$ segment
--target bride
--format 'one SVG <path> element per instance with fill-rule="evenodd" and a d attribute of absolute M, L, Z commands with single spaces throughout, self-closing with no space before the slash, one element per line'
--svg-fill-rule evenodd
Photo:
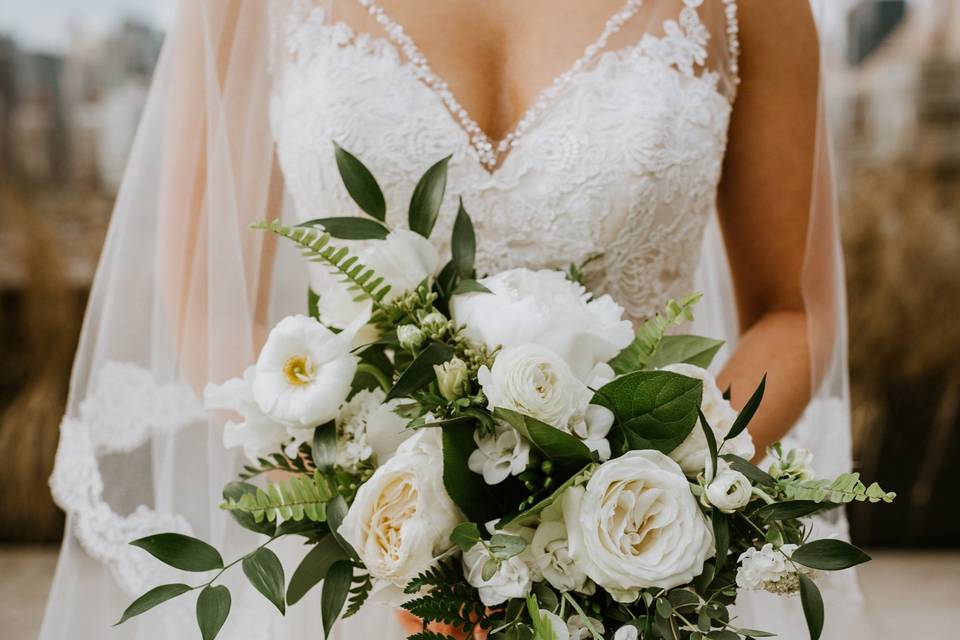
<path fill-rule="evenodd" d="M 555 268 L 582 261 L 592 291 L 611 294 L 639 323 L 669 298 L 703 290 L 696 332 L 728 339 L 719 379 L 741 405 L 766 371 L 769 381 L 763 408 L 750 426 L 758 451 L 781 438 L 813 451 L 820 475 L 838 474 L 850 468 L 843 290 L 827 148 L 820 119 L 818 40 L 808 0 L 456 0 L 185 0 L 164 50 L 116 208 L 90 301 L 51 487 L 69 522 L 41 638 L 184 638 L 196 635 L 191 606 L 175 602 L 115 629 L 110 627 L 132 597 L 159 583 L 179 581 L 128 541 L 158 531 L 186 532 L 240 555 L 248 540 L 217 508 L 220 488 L 244 461 L 221 446 L 222 423 L 204 413 L 197 394 L 206 382 L 234 377 L 253 361 L 268 327 L 281 316 L 303 310 L 310 273 L 271 238 L 247 229 L 253 221 L 280 216 L 294 220 L 357 211 L 336 174 L 333 141 L 357 154 L 382 183 L 390 223 L 398 225 L 414 184 L 426 167 L 450 153 L 448 194 L 434 237 L 446 238 L 461 196 L 481 237 L 480 272 L 518 267 Z M 319 638 L 319 605 L 303 604 L 283 619 L 264 611 L 261 597 L 236 585 L 232 616 L 221 638 Z M 737 603 L 740 626 L 768 629 L 789 640 L 807 637 L 798 601 L 751 593 Z M 825 638 L 856 638 L 859 595 L 854 576 L 847 571 L 822 585 L 829 606 Z M 333 631 L 337 638 L 403 638 L 401 621 L 391 610 L 372 604 Z M 819 535 L 847 535 L 841 517 L 815 521 Z"/>

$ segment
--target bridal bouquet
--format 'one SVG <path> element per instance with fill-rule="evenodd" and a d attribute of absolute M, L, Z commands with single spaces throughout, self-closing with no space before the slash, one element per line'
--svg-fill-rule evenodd
<path fill-rule="evenodd" d="M 223 505 L 239 525 L 263 536 L 262 544 L 229 564 L 208 543 L 168 532 L 132 542 L 173 568 L 206 574 L 200 585 L 170 584 L 157 587 L 130 604 L 120 623 L 176 596 L 198 590 L 197 617 L 203 639 L 215 638 L 230 612 L 230 591 L 216 582 L 225 570 L 240 563 L 246 579 L 282 613 L 319 584 L 324 635 L 339 617 L 355 615 L 367 600 L 399 606 L 425 622 L 415 640 L 443 640 L 451 634 L 506 640 L 736 639 L 771 635 L 738 626 L 727 610 L 741 589 L 800 595 L 812 638 L 821 635 L 824 607 L 816 582 L 819 572 L 846 569 L 869 559 L 860 549 L 838 539 L 809 540 L 804 518 L 854 500 L 891 501 L 894 495 L 861 482 L 857 474 L 818 479 L 806 451 L 771 448 L 772 464 L 763 470 L 749 462 L 756 455 L 747 428 L 763 396 L 763 381 L 739 414 L 706 369 L 722 343 L 702 337 L 668 333 L 690 319 L 697 297 L 672 302 L 636 330 L 610 296 L 592 296 L 580 281 L 580 273 L 518 269 L 476 278 L 474 229 L 462 202 L 453 228 L 450 261 L 444 264 L 429 240 L 446 186 L 446 159 L 432 166 L 412 192 L 407 230 L 386 227 L 384 198 L 371 173 L 349 152 L 337 147 L 336 159 L 347 191 L 367 216 L 317 219 L 292 228 L 273 222 L 257 226 L 297 243 L 308 259 L 323 266 L 308 297 L 309 314 L 284 318 L 271 332 L 256 363 L 240 378 L 206 388 L 207 408 L 234 411 L 243 420 L 225 424 L 224 444 L 242 447 L 251 464 L 223 490 Z M 270 544 L 284 536 L 301 536 L 309 547 L 289 579 Z"/>

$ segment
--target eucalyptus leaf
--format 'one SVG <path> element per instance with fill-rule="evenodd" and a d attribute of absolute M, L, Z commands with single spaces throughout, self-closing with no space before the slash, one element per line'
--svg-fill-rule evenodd
<path fill-rule="evenodd" d="M 364 212 L 380 221 L 385 221 L 386 209 L 385 201 L 382 191 L 373 175 L 361 161 L 352 154 L 334 143 L 336 162 L 343 182 L 350 196 Z"/>
<path fill-rule="evenodd" d="M 353 568 L 351 563 L 345 559 L 336 562 L 330 567 L 324 580 L 321 595 L 321 615 L 323 627 L 323 638 L 329 638 L 331 629 L 341 612 L 346 601 L 353 580 Z"/>
<path fill-rule="evenodd" d="M 337 436 L 336 425 L 334 421 L 331 421 L 316 428 L 314 431 L 312 442 L 311 455 L 316 468 L 323 473 L 329 473 L 333 471 L 336 459 L 337 447 Z"/>
<path fill-rule="evenodd" d="M 169 600 L 192 590 L 191 586 L 184 584 L 164 584 L 156 587 L 148 591 L 131 603 L 123 613 L 122 616 L 113 626 L 119 625 L 131 618 L 141 614 Z"/>
<path fill-rule="evenodd" d="M 482 580 L 487 581 L 491 580 L 500 569 L 501 563 L 499 559 L 491 557 L 487 559 L 481 569 L 481 576 Z"/>
<path fill-rule="evenodd" d="M 192 537 L 177 533 L 161 533 L 134 540 L 130 544 L 143 549 L 165 564 L 185 571 L 200 572 L 223 568 L 223 561 L 221 555 L 215 548 L 203 541 Z"/>
<path fill-rule="evenodd" d="M 258 523 L 252 513 L 236 510 L 231 510 L 229 512 L 236 522 L 246 529 L 268 536 L 273 536 L 276 531 L 276 521 L 271 521 L 265 517 Z M 256 494 L 257 490 L 256 486 L 247 482 L 235 481 L 227 484 L 224 488 L 222 494 L 225 501 L 233 500 L 238 502 L 244 494 Z"/>
<path fill-rule="evenodd" d="M 839 539 L 819 539 L 802 545 L 793 552 L 790 557 L 795 562 L 811 568 L 829 571 L 842 570 L 870 561 L 870 557 L 856 546 Z"/>
<path fill-rule="evenodd" d="M 433 342 L 423 349 L 420 353 L 402 373 L 387 396 L 387 400 L 409 396 L 427 385 L 435 379 L 434 365 L 442 364 L 450 360 L 454 354 L 453 350 L 447 345 L 437 342 Z"/>
<path fill-rule="evenodd" d="M 766 375 L 764 375 L 758 387 L 738 415 L 730 430 L 723 441 L 731 440 L 745 430 L 752 419 L 762 400 L 765 391 Z"/>
<path fill-rule="evenodd" d="M 253 553 L 242 560 L 242 570 L 252 585 L 274 605 L 283 615 L 285 612 L 285 598 L 284 594 L 285 582 L 284 569 L 279 559 L 274 552 L 265 547 L 261 547 Z"/>
<path fill-rule="evenodd" d="M 476 247 L 476 241 L 474 229 L 470 216 L 465 209 L 461 198 L 459 204 L 457 216 L 453 227 L 451 247 L 452 260 L 461 278 L 466 279 L 473 279 Z"/>
<path fill-rule="evenodd" d="M 229 591 L 226 587 L 218 585 L 206 586 L 199 595 L 196 606 L 196 615 L 198 624 L 203 640 L 213 640 L 217 635 L 228 617 L 231 606 L 231 596 Z"/>
<path fill-rule="evenodd" d="M 817 586 L 810 578 L 803 574 L 799 574 L 800 588 L 800 597 L 811 640 L 818 640 L 821 636 L 824 624 L 824 606 L 822 597 Z"/>
<path fill-rule="evenodd" d="M 499 407 L 494 409 L 494 414 L 512 426 L 545 457 L 561 467 L 572 468 L 580 468 L 594 461 L 593 453 L 581 440 L 557 428 L 525 415 Z"/>
<path fill-rule="evenodd" d="M 348 240 L 383 240 L 389 235 L 389 229 L 379 222 L 370 219 L 357 216 L 344 216 L 313 219 L 296 225 L 302 227 L 314 227 L 319 226 L 333 238 Z"/>
<path fill-rule="evenodd" d="M 435 224 L 444 195 L 447 181 L 447 167 L 451 156 L 447 156 L 430 167 L 418 182 L 411 197 L 408 225 L 410 229 L 426 238 L 430 237 Z"/>
<path fill-rule="evenodd" d="M 468 551 L 478 542 L 482 539 L 478 526 L 472 522 L 465 522 L 456 526 L 450 534 L 451 541 L 464 552 Z"/>
<path fill-rule="evenodd" d="M 591 403 L 606 407 L 614 413 L 616 421 L 608 436 L 615 458 L 630 450 L 645 449 L 655 449 L 668 454 L 683 442 L 696 425 L 702 394 L 702 381 L 665 371 L 641 372 L 623 375 L 599 389 Z"/>
<path fill-rule="evenodd" d="M 507 560 L 519 554 L 526 548 L 527 544 L 525 540 L 521 537 L 504 533 L 496 533 L 491 538 L 488 544 L 491 554 L 496 558 L 500 560 Z"/>
<path fill-rule="evenodd" d="M 723 345 L 725 341 L 691 335 L 681 335 L 671 336 L 667 335 L 662 338 L 646 365 L 650 369 L 658 369 L 668 365 L 681 363 L 694 365 L 703 368 L 708 368 L 718 352 Z"/>
<path fill-rule="evenodd" d="M 323 579 L 333 564 L 348 557 L 332 535 L 327 535 L 311 548 L 294 572 L 287 587 L 286 600 L 291 605 L 296 604 L 305 594 Z"/>

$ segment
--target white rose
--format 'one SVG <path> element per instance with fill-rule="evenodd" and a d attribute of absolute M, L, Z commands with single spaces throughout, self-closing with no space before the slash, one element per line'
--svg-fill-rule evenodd
<path fill-rule="evenodd" d="M 389 301 L 394 299 L 405 291 L 412 290 L 428 277 L 436 273 L 440 265 L 439 253 L 430 241 L 415 232 L 404 229 L 398 229 L 389 233 L 385 239 L 361 242 L 334 240 L 334 245 L 348 247 L 362 264 L 374 270 L 391 288 L 384 300 Z M 318 297 L 318 310 L 322 321 L 329 326 L 340 329 L 367 322 L 372 312 L 372 303 L 369 299 L 357 301 L 356 293 L 338 271 L 325 267 L 318 267 L 311 271 L 311 286 Z"/>
<path fill-rule="evenodd" d="M 704 561 L 714 554 L 714 546 L 711 531 L 682 471 L 674 461 L 654 449 L 629 452 L 598 467 L 585 486 L 573 486 L 563 494 L 562 505 L 569 538 L 569 552 L 578 566 L 596 583 L 608 591 L 619 602 L 632 602 L 637 598 L 641 589 L 653 587 L 668 589 L 687 583 L 702 572 Z"/>
<path fill-rule="evenodd" d="M 544 511 L 541 521 L 533 536 L 530 547 L 531 553 L 545 580 L 562 593 L 572 591 L 589 594 L 594 593 L 595 587 L 581 568 L 577 566 L 570 554 L 567 530 L 559 505 L 555 504 Z"/>
<path fill-rule="evenodd" d="M 351 336 L 346 332 L 336 334 L 314 319 L 301 315 L 284 318 L 271 331 L 256 363 L 256 373 L 252 385 L 254 398 L 263 413 L 292 427 L 305 427 L 310 429 L 334 419 L 350 390 L 358 361 L 351 351 Z"/>
<path fill-rule="evenodd" d="M 571 640 L 592 640 L 594 632 L 602 636 L 605 630 L 604 625 L 598 620 L 594 618 L 577 615 L 573 615 L 567 621 L 567 628 Z"/>
<path fill-rule="evenodd" d="M 574 375 L 563 359 L 549 349 L 535 344 L 505 348 L 497 355 L 492 368 L 482 367 L 478 373 L 478 380 L 489 402 L 489 408 L 499 407 L 515 411 L 561 429 L 568 430 L 571 422 L 583 405 L 585 386 Z"/>
<path fill-rule="evenodd" d="M 526 269 L 514 269 L 485 278 L 480 281 L 491 293 L 473 292 L 454 297 L 451 304 L 451 314 L 457 325 L 465 325 L 466 336 L 475 343 L 484 344 L 490 348 L 537 344 L 547 347 L 559 355 L 582 381 L 596 364 L 609 361 L 633 341 L 634 336 L 632 324 L 623 318 L 624 311 L 608 296 L 591 299 L 589 293 L 580 285 L 570 281 L 560 272 L 551 270 L 533 271 Z"/>
<path fill-rule="evenodd" d="M 518 475 L 526 469 L 529 463 L 530 445 L 514 428 L 499 421 L 494 424 L 494 433 L 481 436 L 478 431 L 474 433 L 474 439 L 478 446 L 471 454 L 468 460 L 470 470 L 483 476 L 485 482 L 490 485 L 497 485 L 511 475 Z"/>
<path fill-rule="evenodd" d="M 662 370 L 701 380 L 703 384 L 701 410 L 712 430 L 719 446 L 729 432 L 737 417 L 737 413 L 723 396 L 714 378 L 707 370 L 694 365 L 681 363 L 663 367 Z M 694 475 L 704 470 L 705 455 L 709 450 L 705 435 L 699 421 L 684 441 L 670 453 L 670 457 L 679 463 L 685 473 Z M 749 460 L 753 458 L 755 452 L 752 440 L 747 429 L 722 447 L 721 453 L 731 453 Z"/>
<path fill-rule="evenodd" d="M 370 575 L 378 582 L 377 589 L 387 590 L 386 600 L 394 605 L 403 598 L 399 591 L 414 577 L 434 564 L 435 560 L 451 546 L 449 535 L 453 528 L 462 521 L 463 516 L 444 490 L 442 452 L 439 429 L 420 430 L 403 443 L 392 458 L 377 469 L 368 481 L 361 486 L 338 531 L 343 538 L 353 546 Z"/>
<path fill-rule="evenodd" d="M 725 513 L 731 513 L 746 506 L 750 502 L 752 495 L 752 485 L 745 475 L 731 468 L 725 460 L 718 458 L 718 470 L 715 475 L 711 473 L 709 459 L 706 463 L 708 476 L 714 476 L 709 481 L 705 490 L 704 497 L 708 504 L 713 506 Z"/>
<path fill-rule="evenodd" d="M 613 640 L 640 640 L 639 631 L 635 626 L 630 625 L 626 625 L 619 628 L 615 634 Z"/>
<path fill-rule="evenodd" d="M 767 542 L 761 549 L 749 548 L 738 557 L 739 565 L 736 577 L 737 586 L 742 589 L 767 591 L 779 595 L 789 595 L 799 591 L 799 582 L 798 571 L 810 577 L 818 575 L 814 570 L 788 562 L 787 558 L 798 548 L 796 544 L 786 544 L 777 549 Z"/>
<path fill-rule="evenodd" d="M 468 583 L 477 589 L 484 605 L 491 607 L 501 604 L 509 599 L 526 597 L 530 593 L 533 581 L 530 569 L 527 563 L 528 553 L 522 553 L 500 562 L 497 571 L 486 581 L 482 576 L 484 565 L 493 558 L 486 546 L 482 543 L 477 543 L 462 555 L 464 574 Z"/>
<path fill-rule="evenodd" d="M 251 366 L 246 369 L 243 378 L 230 379 L 221 385 L 208 384 L 204 391 L 204 406 L 208 409 L 226 409 L 240 414 L 244 420 L 240 423 L 229 421 L 225 424 L 223 435 L 224 446 L 228 448 L 242 447 L 245 455 L 252 461 L 279 452 L 291 439 L 288 429 L 262 412 L 253 397 L 252 385 L 255 375 L 255 367 Z"/>

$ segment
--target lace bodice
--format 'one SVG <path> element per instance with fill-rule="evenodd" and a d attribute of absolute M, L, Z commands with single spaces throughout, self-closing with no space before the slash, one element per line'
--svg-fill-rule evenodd
<path fill-rule="evenodd" d="M 450 153 L 448 193 L 433 236 L 445 250 L 460 196 L 475 223 L 478 238 L 478 269 L 482 274 L 515 267 L 560 268 L 589 261 L 585 274 L 592 291 L 611 294 L 636 319 L 644 318 L 670 298 L 690 292 L 705 224 L 714 208 L 731 110 L 731 94 L 722 87 L 722 74 L 736 77 L 736 4 L 731 0 L 715 0 L 726 19 L 719 35 L 705 25 L 700 13 L 710 0 L 682 0 L 673 16 L 628 46 L 609 47 L 609 38 L 638 18 L 642 0 L 629 0 L 575 63 L 549 86 L 502 142 L 489 141 L 401 27 L 369 0 L 356 0 L 367 8 L 384 33 L 370 35 L 336 19 L 329 7 L 303 2 L 280 22 L 270 116 L 286 186 L 301 219 L 359 211 L 342 186 L 333 158 L 333 141 L 357 154 L 379 179 L 385 195 L 390 226 L 403 226 L 413 186 L 428 166 Z M 711 38 L 721 38 L 726 62 L 722 70 L 710 65 Z"/>

